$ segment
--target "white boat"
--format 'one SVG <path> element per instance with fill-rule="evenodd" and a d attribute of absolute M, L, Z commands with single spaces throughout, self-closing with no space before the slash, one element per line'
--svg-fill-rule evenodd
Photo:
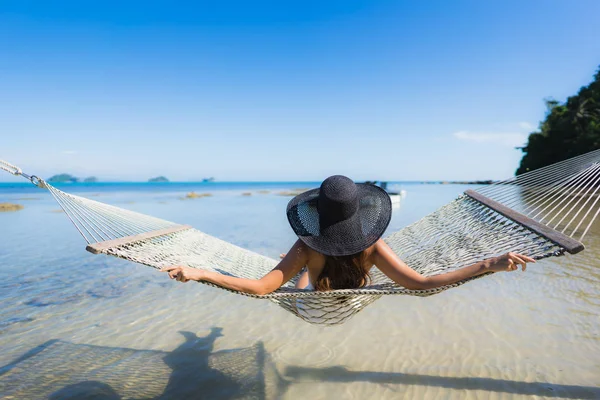
<path fill-rule="evenodd" d="M 401 190 L 399 193 L 395 194 L 390 194 L 389 193 L 392 204 L 400 204 L 402 197 L 403 199 L 406 195 L 406 191 L 405 190 Z"/>
<path fill-rule="evenodd" d="M 368 181 L 364 183 L 372 184 L 380 187 L 386 191 L 390 197 L 392 204 L 399 204 L 402 198 L 406 197 L 407 191 L 396 187 L 398 185 L 393 185 L 390 187 L 387 182 L 383 181 Z"/>

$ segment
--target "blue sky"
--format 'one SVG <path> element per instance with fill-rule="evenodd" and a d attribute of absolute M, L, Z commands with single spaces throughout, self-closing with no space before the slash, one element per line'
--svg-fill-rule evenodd
<path fill-rule="evenodd" d="M 220 180 L 320 180 L 331 174 L 345 174 L 355 179 L 420 180 L 500 179 L 513 175 L 522 153 L 515 149 L 544 116 L 546 96 L 562 101 L 591 80 L 600 63 L 600 1 L 458 1 L 222 1 L 200 2 L 154 1 L 66 1 L 0 1 L 0 157 L 21 166 L 26 171 L 44 176 L 67 171 L 79 176 L 95 175 L 105 180 L 143 180 L 161 174 L 180 181 L 212 176 Z M 0 174 L 0 181 L 16 180 L 5 174 Z"/>

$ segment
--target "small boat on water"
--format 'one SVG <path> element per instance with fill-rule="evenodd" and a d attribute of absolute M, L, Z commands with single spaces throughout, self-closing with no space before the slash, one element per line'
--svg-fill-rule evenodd
<path fill-rule="evenodd" d="M 399 204 L 402 198 L 406 197 L 407 191 L 396 187 L 398 185 L 390 185 L 385 181 L 366 181 L 365 183 L 371 184 L 380 187 L 386 191 L 390 197 L 392 204 Z"/>

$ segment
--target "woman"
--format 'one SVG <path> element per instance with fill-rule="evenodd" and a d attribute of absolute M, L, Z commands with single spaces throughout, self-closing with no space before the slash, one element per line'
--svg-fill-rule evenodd
<path fill-rule="evenodd" d="M 290 201 L 287 208 L 287 215 L 291 226 L 299 239 L 275 268 L 259 280 L 239 278 L 185 266 L 170 266 L 160 270 L 169 274 L 170 278 L 181 282 L 196 281 L 207 281 L 232 290 L 261 295 L 273 292 L 306 268 L 296 283 L 296 288 L 323 291 L 337 289 L 359 288 L 369 284 L 369 272 L 374 265 L 396 283 L 406 288 L 415 290 L 436 288 L 489 272 L 514 271 L 521 265 L 524 272 L 527 263 L 536 261 L 525 255 L 509 253 L 493 258 L 447 273 L 426 277 L 407 266 L 381 238 L 390 221 L 392 211 L 390 198 L 382 188 L 368 184 L 356 184 L 347 177 L 336 175 L 326 179 L 319 188 L 300 194 Z"/>

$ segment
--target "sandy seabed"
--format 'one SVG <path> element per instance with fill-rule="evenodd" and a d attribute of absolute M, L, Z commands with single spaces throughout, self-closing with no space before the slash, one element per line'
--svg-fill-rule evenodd
<path fill-rule="evenodd" d="M 488 398 L 600 398 L 600 233 L 596 227 L 585 243 L 590 248 L 577 256 L 550 259 L 529 266 L 528 271 L 497 274 L 427 298 L 385 296 L 341 326 L 324 327 L 307 324 L 269 301 L 252 299 L 194 283 L 178 284 L 152 269 L 103 256 L 85 254 L 81 240 L 62 214 L 48 213 L 56 206 L 43 200 L 17 213 L 2 214 L 0 261 L 0 399 L 45 398 L 153 398 L 237 398 L 278 399 L 315 398 L 355 399 L 378 398 Z M 139 199 L 130 208 L 178 221 L 185 221 L 225 239 L 274 257 L 294 239 L 279 213 L 287 199 L 274 195 L 244 197 L 217 195 L 199 202 L 173 202 L 173 207 Z M 452 188 L 413 188 L 391 226 L 393 230 L 428 212 L 419 196 L 431 196 L 432 191 Z M 252 212 L 231 212 L 242 204 L 254 207 Z"/>

